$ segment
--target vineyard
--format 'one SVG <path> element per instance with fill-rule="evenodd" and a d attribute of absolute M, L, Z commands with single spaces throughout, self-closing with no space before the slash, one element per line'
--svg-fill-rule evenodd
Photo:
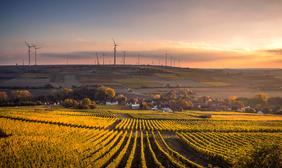
<path fill-rule="evenodd" d="M 0 167 L 106 167 L 110 168 L 119 167 L 194 167 L 206 167 L 210 166 L 227 167 L 231 167 L 237 157 L 243 151 L 259 141 L 267 142 L 272 141 L 278 142 L 282 144 L 282 119 L 275 116 L 267 116 L 265 120 L 261 118 L 257 120 L 252 119 L 245 120 L 248 116 L 241 120 L 243 114 L 240 114 L 239 119 L 226 120 L 212 119 L 201 119 L 197 117 L 197 113 L 184 114 L 176 114 L 176 116 L 168 117 L 169 115 L 150 112 L 132 112 L 124 110 L 114 111 L 107 110 L 81 111 L 74 111 L 63 109 L 46 110 L 43 108 L 35 108 L 28 107 L 20 109 L 14 108 L 0 108 L 0 128 L 7 136 L 0 137 L 0 147 L 1 151 L 0 156 Z M 223 115 L 221 112 L 217 115 Z M 231 112 L 230 115 L 236 115 Z M 229 115 L 227 111 L 225 115 Z M 275 120 L 268 119 L 275 118 Z"/>

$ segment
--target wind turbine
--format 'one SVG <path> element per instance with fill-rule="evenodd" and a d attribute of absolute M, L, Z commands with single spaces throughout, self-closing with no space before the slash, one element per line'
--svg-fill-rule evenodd
<path fill-rule="evenodd" d="M 165 53 L 165 66 L 167 66 L 167 59 L 168 55 L 166 51 Z"/>
<path fill-rule="evenodd" d="M 31 48 L 34 46 L 30 44 L 29 44 L 26 40 L 25 43 L 28 48 L 28 64 L 30 67 L 30 60 Z"/>
<path fill-rule="evenodd" d="M 67 66 L 69 61 L 68 60 L 68 55 L 65 56 L 66 62 L 66 64 Z"/>
<path fill-rule="evenodd" d="M 37 50 L 41 48 L 40 47 L 35 45 L 32 47 L 34 47 L 35 53 L 35 65 L 37 65 Z"/>
<path fill-rule="evenodd" d="M 138 63 L 136 64 L 140 65 L 140 54 L 138 52 Z"/>
<path fill-rule="evenodd" d="M 125 62 L 126 56 L 126 51 L 124 51 L 123 54 L 123 63 L 125 66 L 126 60 Z"/>
<path fill-rule="evenodd" d="M 117 57 L 116 52 L 116 47 L 118 46 L 115 41 L 116 40 L 112 39 L 114 44 L 114 65 L 116 65 L 116 55 Z"/>
<path fill-rule="evenodd" d="M 96 52 L 97 65 L 99 65 L 99 59 L 98 52 Z"/>
<path fill-rule="evenodd" d="M 103 64 L 104 66 L 104 55 L 105 57 L 104 53 L 102 53 L 102 58 Z"/>

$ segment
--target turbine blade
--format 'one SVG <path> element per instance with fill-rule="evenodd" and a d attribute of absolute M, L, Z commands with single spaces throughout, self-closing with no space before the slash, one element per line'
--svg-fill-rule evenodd
<path fill-rule="evenodd" d="M 25 40 L 25 44 L 29 47 L 29 43 L 26 41 Z"/>

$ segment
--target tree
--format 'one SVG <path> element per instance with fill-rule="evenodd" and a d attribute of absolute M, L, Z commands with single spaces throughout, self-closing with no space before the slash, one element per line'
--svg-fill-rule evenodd
<path fill-rule="evenodd" d="M 125 104 L 127 101 L 127 97 L 122 94 L 119 94 L 117 97 L 117 99 L 120 105 L 121 104 Z"/>
<path fill-rule="evenodd" d="M 261 93 L 256 95 L 255 96 L 254 98 L 258 105 L 259 104 L 265 104 L 266 103 L 268 98 L 267 94 Z"/>
<path fill-rule="evenodd" d="M 268 104 L 274 106 L 278 106 L 282 105 L 282 97 L 272 97 L 268 99 L 267 102 Z"/>
<path fill-rule="evenodd" d="M 0 91 L 0 102 L 4 102 L 8 100 L 8 94 L 7 96 L 6 92 L 2 91 Z"/>
<path fill-rule="evenodd" d="M 84 98 L 81 102 L 81 106 L 80 107 L 84 109 L 90 109 L 88 108 L 92 109 L 96 108 L 96 103 L 89 98 Z"/>
<path fill-rule="evenodd" d="M 228 99 L 230 102 L 233 102 L 237 100 L 237 97 L 235 96 L 229 96 Z"/>
<path fill-rule="evenodd" d="M 252 147 L 247 151 L 245 151 L 235 160 L 234 165 L 235 168 L 251 168 L 249 167 L 256 168 L 280 168 L 282 164 L 282 149 L 278 142 L 273 142 L 265 144 L 266 143 L 258 142 L 260 143 L 256 143 L 256 145 Z"/>
<path fill-rule="evenodd" d="M 112 99 L 113 98 L 114 98 L 116 94 L 114 89 L 109 87 L 102 86 L 98 88 L 96 93 L 95 96 L 98 100 L 104 100 L 108 98 Z"/>
<path fill-rule="evenodd" d="M 101 87 L 98 87 L 96 92 L 95 95 L 96 99 L 101 100 L 105 100 L 106 98 L 105 87 L 103 86 L 99 86 Z"/>
<path fill-rule="evenodd" d="M 82 101 L 82 105 L 88 106 L 92 104 L 92 100 L 88 98 L 84 98 Z"/>
<path fill-rule="evenodd" d="M 182 101 L 181 99 L 178 103 L 181 108 L 185 110 L 190 109 L 191 109 L 193 105 L 191 101 L 182 99 Z"/>
<path fill-rule="evenodd" d="M 27 90 L 15 90 L 17 91 L 12 91 L 12 97 L 17 100 L 29 100 L 32 96 L 32 94 Z"/>
<path fill-rule="evenodd" d="M 108 86 L 105 90 L 105 95 L 106 93 L 107 98 L 111 98 L 115 97 L 115 93 L 116 94 L 114 89 L 109 87 Z"/>
<path fill-rule="evenodd" d="M 63 91 L 64 96 L 68 96 L 72 94 L 73 93 L 73 89 L 71 88 L 64 88 Z"/>
<path fill-rule="evenodd" d="M 79 104 L 79 102 L 73 99 L 64 99 L 64 101 L 63 105 L 66 107 L 71 107 L 76 108 Z"/>
<path fill-rule="evenodd" d="M 156 94 L 154 95 L 153 96 L 153 100 L 158 101 L 161 99 L 161 95 L 160 94 Z"/>

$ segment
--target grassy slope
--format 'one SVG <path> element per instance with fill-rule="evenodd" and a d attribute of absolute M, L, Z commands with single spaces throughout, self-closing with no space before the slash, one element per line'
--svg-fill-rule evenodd
<path fill-rule="evenodd" d="M 70 65 L 68 66 L 37 66 L 29 69 L 21 67 L 16 67 L 10 66 L 4 67 L 0 67 L 0 87 L 22 87 L 26 86 L 33 87 L 42 87 L 47 84 L 50 84 L 56 87 L 60 86 L 65 87 L 69 87 L 73 86 L 102 84 L 114 87 L 119 91 L 125 92 L 127 88 L 133 88 L 136 94 L 149 94 L 153 92 L 161 92 L 167 90 L 165 87 L 168 83 L 171 87 L 181 86 L 182 87 L 190 87 L 201 95 L 206 95 L 222 97 L 226 97 L 230 95 L 245 96 L 252 96 L 260 92 L 265 92 L 274 96 L 282 95 L 282 90 L 281 86 L 282 80 L 282 70 L 262 69 L 237 70 L 217 69 L 189 69 L 168 67 L 148 66 L 104 66 Z M 46 89 L 33 89 L 34 94 L 46 93 Z"/>

